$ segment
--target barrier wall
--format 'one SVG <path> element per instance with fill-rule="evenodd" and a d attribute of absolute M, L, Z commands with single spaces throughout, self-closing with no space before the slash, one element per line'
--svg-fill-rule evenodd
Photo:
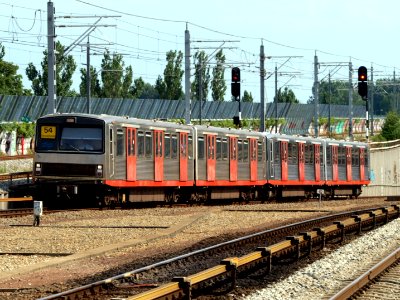
<path fill-rule="evenodd" d="M 400 196 L 400 139 L 395 141 L 376 143 L 371 143 L 371 150 L 370 154 L 371 166 L 371 184 L 367 187 L 364 186 L 362 196 Z"/>

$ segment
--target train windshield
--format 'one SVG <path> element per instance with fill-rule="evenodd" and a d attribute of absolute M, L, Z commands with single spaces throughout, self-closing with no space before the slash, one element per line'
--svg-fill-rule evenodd
<path fill-rule="evenodd" d="M 76 126 L 72 127 L 56 126 L 50 125 L 52 126 L 41 125 L 39 136 L 36 147 L 36 151 L 57 151 L 80 152 L 103 152 L 103 139 L 102 128 L 96 127 L 78 127 Z"/>
<path fill-rule="evenodd" d="M 101 128 L 87 128 L 65 127 L 62 131 L 60 141 L 59 150 L 80 151 L 96 151 L 94 152 L 102 151 L 102 132 Z"/>

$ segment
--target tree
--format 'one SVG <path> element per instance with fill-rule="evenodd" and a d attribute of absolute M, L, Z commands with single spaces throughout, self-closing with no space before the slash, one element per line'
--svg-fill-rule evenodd
<path fill-rule="evenodd" d="M 18 69 L 19 67 L 11 63 L 4 61 L 3 58 L 5 54 L 4 45 L 3 47 L 0 42 L 0 94 L 5 95 L 27 95 L 30 93 L 29 90 L 24 90 L 22 82 L 22 76 L 17 74 Z"/>
<path fill-rule="evenodd" d="M 299 103 L 299 102 L 295 95 L 293 91 L 287 87 L 285 87 L 283 93 L 281 89 L 281 87 L 278 91 L 278 95 L 277 95 L 279 104 L 280 103 Z"/>
<path fill-rule="evenodd" d="M 212 99 L 215 101 L 224 101 L 224 98 L 227 87 L 225 83 L 224 76 L 225 69 L 224 65 L 225 61 L 225 56 L 223 53 L 222 48 L 216 55 L 215 60 L 216 58 L 216 65 L 213 69 L 212 72 L 213 78 L 211 82 L 212 95 Z"/>
<path fill-rule="evenodd" d="M 400 119 L 399 115 L 395 112 L 392 111 L 388 113 L 386 117 L 385 122 L 382 128 L 381 135 L 387 140 L 391 140 L 400 139 Z"/>
<path fill-rule="evenodd" d="M 165 99 L 176 100 L 183 99 L 184 94 L 182 90 L 182 79 L 184 72 L 182 69 L 182 64 L 183 54 L 180 50 L 179 52 L 175 51 L 169 51 L 166 55 L 167 64 L 164 73 L 164 79 L 166 90 Z"/>
<path fill-rule="evenodd" d="M 184 95 L 182 88 L 182 79 L 184 72 L 182 69 L 182 64 L 183 54 L 180 50 L 179 52 L 170 50 L 166 55 L 167 64 L 164 70 L 164 79 L 160 76 L 157 78 L 155 86 L 160 98 L 163 99 L 176 100 L 183 99 Z"/>
<path fill-rule="evenodd" d="M 72 78 L 73 74 L 76 69 L 76 63 L 71 55 L 64 56 L 65 48 L 58 40 L 56 46 L 56 90 L 56 94 L 60 96 L 75 96 L 76 92 L 71 89 L 73 83 Z M 42 69 L 41 73 L 33 64 L 34 63 L 30 63 L 26 69 L 26 74 L 29 80 L 32 81 L 32 89 L 35 95 L 42 96 L 47 95 L 48 87 L 48 53 L 46 49 L 43 53 L 44 57 L 41 63 Z"/>
<path fill-rule="evenodd" d="M 250 93 L 245 90 L 244 93 L 242 100 L 242 102 L 253 102 L 253 97 L 251 93 L 250 91 Z"/>
<path fill-rule="evenodd" d="M 133 67 L 129 66 L 124 69 L 125 63 L 124 63 L 122 55 L 115 53 L 111 56 L 111 54 L 107 48 L 102 59 L 101 70 L 101 78 L 103 83 L 101 96 L 107 98 L 126 98 L 130 97 L 130 90 L 133 80 L 133 73 L 132 68 Z M 122 74 L 125 72 L 125 75 Z"/>
<path fill-rule="evenodd" d="M 143 77 L 140 77 L 134 80 L 134 84 L 130 89 L 130 93 L 133 99 L 135 99 L 140 98 L 140 97 L 142 94 L 144 89 L 145 83 L 142 78 Z"/>
<path fill-rule="evenodd" d="M 203 51 L 199 51 L 194 54 L 195 68 L 195 77 L 192 83 L 191 88 L 192 99 L 196 100 L 200 100 L 200 86 L 201 90 L 202 100 L 203 100 L 208 98 L 208 89 L 210 80 L 209 67 L 207 67 L 208 55 Z M 200 80 L 201 77 L 201 82 Z"/>
<path fill-rule="evenodd" d="M 139 99 L 157 99 L 161 98 L 155 87 L 149 83 L 144 83 L 142 91 L 139 97 Z"/>
<path fill-rule="evenodd" d="M 90 78 L 91 82 L 90 89 L 90 93 L 92 97 L 100 97 L 102 93 L 102 89 L 98 77 L 98 73 L 94 67 L 90 65 Z M 80 93 L 81 96 L 86 96 L 87 94 L 86 84 L 87 78 L 87 74 L 86 69 L 81 68 L 80 70 L 81 74 Z"/>

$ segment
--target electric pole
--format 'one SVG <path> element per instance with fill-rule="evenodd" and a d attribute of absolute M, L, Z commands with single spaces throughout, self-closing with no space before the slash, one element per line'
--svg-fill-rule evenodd
<path fill-rule="evenodd" d="M 348 95 L 349 99 L 349 137 L 352 142 L 353 140 L 353 94 L 352 75 L 353 71 L 352 66 L 352 62 L 349 62 L 349 91 Z"/>
<path fill-rule="evenodd" d="M 317 138 L 319 134 L 318 130 L 319 114 L 319 91 L 318 72 L 318 66 L 319 66 L 318 62 L 318 58 L 316 54 L 315 53 L 314 60 L 314 86 L 313 90 L 314 94 L 314 134 Z"/>
<path fill-rule="evenodd" d="M 53 4 L 50 0 L 47 5 L 47 12 L 48 28 L 47 32 L 48 40 L 48 90 L 47 94 L 48 98 L 48 114 L 52 114 L 56 112 L 56 81 L 55 72 L 56 68 L 55 63 L 56 65 L 55 52 L 55 33 L 54 14 L 55 10 Z"/>
<path fill-rule="evenodd" d="M 264 87 L 265 72 L 264 65 L 265 57 L 264 52 L 264 48 L 263 44 L 261 44 L 260 49 L 260 99 L 261 103 L 260 120 L 260 126 L 259 131 L 264 133 L 265 129 L 265 106 Z"/>
<path fill-rule="evenodd" d="M 190 81 L 190 35 L 187 24 L 186 23 L 185 38 L 185 122 L 186 124 L 190 124 L 191 117 L 190 114 L 190 109 L 191 111 L 190 104 L 191 106 L 190 99 L 190 90 L 191 86 Z"/>

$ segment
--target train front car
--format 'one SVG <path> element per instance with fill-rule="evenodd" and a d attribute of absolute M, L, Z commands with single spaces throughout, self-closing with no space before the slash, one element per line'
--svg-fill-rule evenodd
<path fill-rule="evenodd" d="M 104 118 L 81 114 L 54 114 L 42 117 L 37 120 L 36 129 L 34 164 L 34 177 L 36 189 L 35 198 L 44 201 L 47 206 L 52 207 L 93 205 L 99 202 L 104 192 L 102 185 L 106 160 L 105 151 L 106 122 Z"/>

